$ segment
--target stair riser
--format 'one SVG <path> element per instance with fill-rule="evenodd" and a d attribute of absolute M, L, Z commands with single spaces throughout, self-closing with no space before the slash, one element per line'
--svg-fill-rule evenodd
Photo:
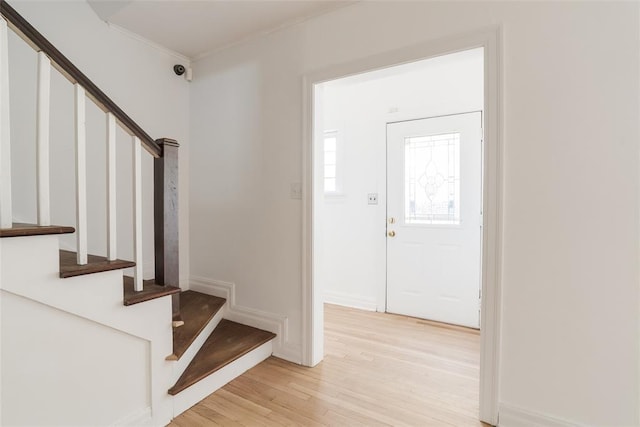
<path fill-rule="evenodd" d="M 152 320 L 123 306 L 122 271 L 116 270 L 63 279 L 59 278 L 58 241 L 57 236 L 34 236 L 6 239 L 0 240 L 0 260 L 2 289 L 12 293 L 119 329 L 123 328 L 129 332 L 144 335 L 149 326 L 153 324 Z M 168 321 L 164 327 L 170 327 Z M 26 259 L 29 265 L 24 265 Z M 154 310 L 150 307 L 146 310 Z"/>
<path fill-rule="evenodd" d="M 186 369 L 209 336 L 224 317 L 227 311 L 227 306 L 226 302 L 222 309 L 219 310 L 200 333 L 181 358 L 173 363 L 173 377 L 172 384 L 176 382 Z"/>
<path fill-rule="evenodd" d="M 117 307 L 122 305 L 122 271 L 110 271 L 88 276 L 65 279 L 59 279 L 58 241 L 57 236 L 34 236 L 20 238 L 4 239 L 0 240 L 0 265 L 2 289 L 24 297 L 80 315 L 92 318 L 107 307 Z"/>
<path fill-rule="evenodd" d="M 59 261 L 58 236 L 52 235 L 14 238 L 0 239 L 0 288 L 11 293 L 108 325 L 117 329 L 121 329 L 138 336 L 148 335 L 150 328 L 166 334 L 171 334 L 170 317 L 160 325 L 157 320 L 166 316 L 166 307 L 171 312 L 169 297 L 140 306 L 123 307 L 123 270 L 108 271 L 63 279 L 59 278 Z M 171 353 L 170 346 L 165 356 Z"/>
<path fill-rule="evenodd" d="M 59 267 L 58 248 L 59 240 L 57 235 L 19 237 L 0 239 L 0 287 L 15 286 L 18 282 L 25 283 L 44 280 L 54 277 L 58 277 Z"/>
<path fill-rule="evenodd" d="M 205 378 L 174 396 L 173 404 L 174 410 L 174 418 L 209 395 L 245 372 L 271 356 L 273 349 L 272 341 L 269 341 L 256 348 Z"/>

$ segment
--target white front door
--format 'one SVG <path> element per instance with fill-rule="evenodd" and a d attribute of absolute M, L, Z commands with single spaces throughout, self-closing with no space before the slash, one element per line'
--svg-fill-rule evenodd
<path fill-rule="evenodd" d="M 481 264 L 482 124 L 481 112 L 475 112 L 387 124 L 387 297 L 386 310 L 390 312 L 475 328 L 479 327 Z"/>

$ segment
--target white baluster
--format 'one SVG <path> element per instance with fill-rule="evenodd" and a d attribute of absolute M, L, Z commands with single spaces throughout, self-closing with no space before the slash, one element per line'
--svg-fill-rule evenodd
<path fill-rule="evenodd" d="M 86 189 L 87 185 L 86 180 L 86 131 L 85 92 L 83 87 L 76 83 L 75 86 L 75 122 L 76 168 L 76 214 L 77 262 L 80 266 L 87 264 L 87 204 Z"/>
<path fill-rule="evenodd" d="M 111 113 L 107 113 L 107 204 L 108 209 L 107 214 L 107 231 L 108 235 L 107 244 L 107 256 L 109 260 L 115 260 L 117 257 L 117 241 L 116 190 L 116 125 L 115 116 Z"/>
<path fill-rule="evenodd" d="M 0 228 L 12 228 L 12 206 L 11 183 L 11 158 L 10 135 L 10 108 L 9 85 L 8 30 L 7 23 L 4 19 L 0 17 Z"/>
<path fill-rule="evenodd" d="M 37 96 L 36 132 L 37 148 L 37 190 L 38 198 L 37 203 L 38 225 L 43 226 L 50 225 L 50 203 L 49 156 L 49 136 L 50 114 L 50 85 L 51 63 L 48 57 L 42 52 L 38 52 Z"/>
<path fill-rule="evenodd" d="M 143 289 L 143 267 L 142 244 L 142 177 L 141 152 L 142 146 L 139 137 L 133 137 L 133 170 L 134 184 L 133 188 L 134 224 L 134 260 L 136 264 L 134 268 L 134 291 L 140 291 Z"/>

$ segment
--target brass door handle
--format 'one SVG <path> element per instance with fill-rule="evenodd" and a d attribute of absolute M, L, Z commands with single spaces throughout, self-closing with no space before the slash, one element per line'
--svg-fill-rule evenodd
<path fill-rule="evenodd" d="M 396 233 L 396 232 L 392 230 L 393 231 L 389 231 L 388 234 L 389 237 L 395 237 Z"/>

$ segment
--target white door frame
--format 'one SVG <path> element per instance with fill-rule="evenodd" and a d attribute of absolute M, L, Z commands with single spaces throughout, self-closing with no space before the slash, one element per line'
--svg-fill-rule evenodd
<path fill-rule="evenodd" d="M 501 307 L 502 228 L 502 191 L 503 185 L 502 162 L 502 30 L 498 26 L 459 36 L 437 40 L 388 52 L 347 63 L 339 64 L 303 76 L 303 227 L 302 280 L 302 359 L 304 365 L 314 366 L 323 359 L 323 291 L 314 286 L 314 220 L 313 215 L 314 161 L 314 88 L 316 84 L 348 76 L 474 48 L 484 47 L 484 97 L 483 220 L 481 331 L 480 384 L 480 420 L 496 426 L 498 417 L 498 392 Z"/>

